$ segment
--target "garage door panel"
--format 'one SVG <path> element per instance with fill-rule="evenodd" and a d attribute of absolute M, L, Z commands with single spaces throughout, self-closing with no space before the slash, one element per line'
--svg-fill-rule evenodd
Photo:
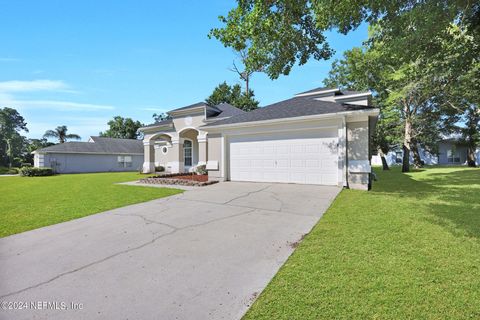
<path fill-rule="evenodd" d="M 279 168 L 284 168 L 286 169 L 290 167 L 290 160 L 286 159 L 279 159 L 277 160 L 276 161 L 276 167 Z"/>
<path fill-rule="evenodd" d="M 291 167 L 292 168 L 301 168 L 305 167 L 304 160 L 300 159 L 293 159 L 290 161 Z"/>
<path fill-rule="evenodd" d="M 314 132 L 301 132 L 243 136 L 234 137 L 230 139 L 230 180 L 237 181 L 282 182 L 291 183 L 336 185 L 338 177 L 337 170 L 338 160 L 336 130 L 318 130 Z"/>
<path fill-rule="evenodd" d="M 322 184 L 322 175 L 320 174 L 314 173 L 310 173 L 312 174 L 307 175 L 305 181 L 305 183 L 310 184 Z"/>

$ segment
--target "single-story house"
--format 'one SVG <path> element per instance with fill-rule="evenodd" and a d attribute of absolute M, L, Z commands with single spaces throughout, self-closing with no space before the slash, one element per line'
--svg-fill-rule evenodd
<path fill-rule="evenodd" d="M 438 142 L 438 154 L 433 154 L 419 147 L 419 152 L 421 160 L 423 161 L 425 165 L 466 165 L 467 159 L 467 146 L 459 138 L 447 138 Z M 385 157 L 389 166 L 403 163 L 402 162 L 403 156 L 403 152 L 401 148 L 396 148 L 388 153 Z M 382 165 L 381 158 L 377 155 L 373 155 L 371 161 L 372 165 Z M 480 148 L 476 150 L 476 164 L 480 166 Z M 413 155 L 410 153 L 410 163 L 413 164 Z"/>
<path fill-rule="evenodd" d="M 50 167 L 59 173 L 74 173 L 128 171 L 137 171 L 141 170 L 143 163 L 143 145 L 142 140 L 110 138 L 93 136 L 86 142 L 67 142 L 51 146 L 34 151 L 34 167 Z"/>
<path fill-rule="evenodd" d="M 197 165 L 206 165 L 210 179 L 237 181 L 269 182 L 331 185 L 362 189 L 369 189 L 371 168 L 369 160 L 371 156 L 370 143 L 372 133 L 380 110 L 371 106 L 371 92 L 343 91 L 337 88 L 317 88 L 296 95 L 291 98 L 249 112 L 245 112 L 225 103 L 215 106 L 201 102 L 167 112 L 171 118 L 139 129 L 144 133 L 144 156 L 143 173 L 154 172 L 156 166 L 164 166 L 167 172 L 178 173 L 193 171 Z"/>

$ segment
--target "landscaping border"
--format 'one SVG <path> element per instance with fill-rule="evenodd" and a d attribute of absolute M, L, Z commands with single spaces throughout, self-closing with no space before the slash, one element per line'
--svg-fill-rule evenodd
<path fill-rule="evenodd" d="M 163 174 L 149 177 L 145 178 L 139 180 L 140 183 L 151 184 L 162 184 L 173 185 L 196 186 L 205 186 L 214 184 L 220 182 L 216 180 L 210 180 L 202 182 L 193 180 L 183 179 L 175 179 L 175 177 L 180 176 L 185 176 L 185 173 L 174 173 L 172 174 Z"/>

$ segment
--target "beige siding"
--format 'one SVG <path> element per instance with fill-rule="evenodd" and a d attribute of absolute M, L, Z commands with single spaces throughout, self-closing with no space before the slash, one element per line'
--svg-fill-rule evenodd
<path fill-rule="evenodd" d="M 200 113 L 191 114 L 183 116 L 176 116 L 173 120 L 174 126 L 177 133 L 188 127 L 193 128 L 197 128 L 203 125 L 204 125 L 204 112 L 198 112 Z"/>
<path fill-rule="evenodd" d="M 369 138 L 368 121 L 362 121 L 360 122 L 353 122 L 347 123 L 348 160 L 369 160 L 368 150 Z"/>
<path fill-rule="evenodd" d="M 370 139 L 369 120 L 353 122 L 347 122 L 347 147 L 348 161 L 351 163 L 358 161 L 369 162 L 369 149 Z M 350 188 L 367 190 L 369 185 L 370 174 L 365 172 L 349 172 L 348 177 L 348 183 Z"/>
<path fill-rule="evenodd" d="M 218 161 L 218 170 L 209 170 L 209 176 L 216 178 L 223 178 L 221 169 L 223 164 L 222 163 L 222 138 L 221 134 L 208 134 L 208 147 L 207 151 L 208 157 L 208 161 Z"/>

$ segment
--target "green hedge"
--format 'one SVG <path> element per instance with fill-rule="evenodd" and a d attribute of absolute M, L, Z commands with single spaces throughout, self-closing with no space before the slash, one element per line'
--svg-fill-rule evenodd
<path fill-rule="evenodd" d="M 20 174 L 23 176 L 33 177 L 36 176 L 50 176 L 54 174 L 52 168 L 44 167 L 37 168 L 35 167 L 24 167 L 20 169 Z"/>
<path fill-rule="evenodd" d="M 0 167 L 0 174 L 18 174 L 19 172 L 19 168 L 14 167 L 10 168 L 6 167 Z"/>

